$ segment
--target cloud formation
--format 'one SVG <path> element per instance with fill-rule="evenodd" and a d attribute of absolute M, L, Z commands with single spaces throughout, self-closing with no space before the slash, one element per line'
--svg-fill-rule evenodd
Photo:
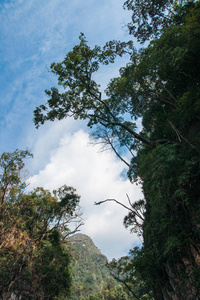
<path fill-rule="evenodd" d="M 126 180 L 120 175 L 124 169 L 123 163 L 117 159 L 113 153 L 109 151 L 104 152 L 100 152 L 100 145 L 91 146 L 91 141 L 88 134 L 82 130 L 78 130 L 73 134 L 65 134 L 60 140 L 59 145 L 52 154 L 49 161 L 44 168 L 31 178 L 31 187 L 42 186 L 47 189 L 52 190 L 57 188 L 64 184 L 75 187 L 77 192 L 81 197 L 80 206 L 81 206 L 85 223 L 81 230 L 84 233 L 89 235 L 108 258 L 117 257 L 124 255 L 126 250 L 134 243 L 139 243 L 138 239 L 134 234 L 130 234 L 128 230 L 123 227 L 123 219 L 127 211 L 122 207 L 112 202 L 106 203 L 95 207 L 94 202 L 102 201 L 108 198 L 114 198 L 122 202 L 127 204 L 127 199 L 126 195 L 127 193 L 133 202 L 142 197 L 140 189 Z"/>

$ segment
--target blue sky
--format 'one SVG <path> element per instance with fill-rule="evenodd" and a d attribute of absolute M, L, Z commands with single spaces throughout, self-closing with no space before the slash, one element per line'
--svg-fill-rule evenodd
<path fill-rule="evenodd" d="M 114 39 L 125 41 L 131 39 L 125 26 L 130 19 L 130 13 L 122 9 L 124 1 L 120 0 L 75 0 L 71 1 L 63 0 L 16 0 L 6 1 L 0 0 L 0 80 L 1 84 L 0 95 L 0 140 L 0 153 L 10 151 L 29 148 L 35 157 L 27 164 L 32 183 L 31 187 L 40 186 L 50 189 L 54 189 L 64 184 L 73 186 L 81 196 L 81 205 L 85 222 L 82 232 L 91 236 L 98 247 L 109 259 L 123 255 L 134 244 L 139 244 L 138 238 L 123 227 L 122 222 L 126 211 L 112 203 L 99 207 L 93 205 L 95 201 L 100 201 L 110 197 L 126 202 L 126 192 L 135 201 L 142 197 L 140 189 L 130 184 L 128 180 L 120 176 L 124 171 L 124 165 L 110 152 L 100 152 L 100 146 L 91 146 L 91 142 L 85 122 L 75 121 L 71 119 L 47 124 L 36 130 L 32 121 L 34 108 L 46 101 L 45 90 L 57 84 L 57 78 L 47 70 L 52 62 L 62 61 L 67 53 L 77 43 L 80 32 L 84 33 L 91 46 L 98 45 L 102 46 L 108 41 Z M 113 65 L 103 69 L 96 75 L 96 79 L 104 89 L 110 78 L 118 75 L 118 69 L 126 63 L 126 57 Z"/>

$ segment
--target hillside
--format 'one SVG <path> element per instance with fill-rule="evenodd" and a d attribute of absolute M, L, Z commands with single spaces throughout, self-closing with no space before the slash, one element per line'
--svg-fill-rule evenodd
<path fill-rule="evenodd" d="M 75 251 L 75 255 L 77 259 L 73 266 L 73 286 L 72 290 L 73 292 L 72 299 L 77 299 L 82 296 L 87 296 L 94 292 L 94 291 L 98 291 L 102 290 L 105 285 L 109 281 L 113 281 L 113 280 L 108 271 L 105 265 L 107 260 L 105 256 L 98 249 L 93 242 L 91 238 L 86 235 L 82 234 L 74 234 L 70 239 L 71 242 Z"/>

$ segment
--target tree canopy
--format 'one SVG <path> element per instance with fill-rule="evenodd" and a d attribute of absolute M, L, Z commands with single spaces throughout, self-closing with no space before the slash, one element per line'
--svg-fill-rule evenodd
<path fill-rule="evenodd" d="M 176 1 L 170 0 L 152 0 L 154 1 L 146 0 L 126 0 L 123 7 L 128 10 L 132 11 L 132 22 L 128 23 L 129 32 L 135 36 L 139 42 L 143 43 L 153 38 L 158 38 L 163 31 L 165 29 L 172 24 L 176 25 L 180 25 L 184 24 L 184 18 L 185 12 L 193 6 L 194 1 L 180 0 Z"/>

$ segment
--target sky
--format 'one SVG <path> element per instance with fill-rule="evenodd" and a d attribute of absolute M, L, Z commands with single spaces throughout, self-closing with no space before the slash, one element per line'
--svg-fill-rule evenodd
<path fill-rule="evenodd" d="M 96 245 L 108 259 L 118 258 L 126 254 L 130 248 L 140 244 L 138 237 L 123 227 L 123 219 L 127 212 L 123 207 L 111 202 L 96 207 L 93 202 L 98 202 L 109 198 L 113 198 L 128 205 L 127 194 L 133 202 L 142 198 L 142 193 L 140 187 L 130 183 L 124 174 L 126 174 L 125 165 L 110 151 L 102 151 L 101 144 L 94 145 L 90 136 L 91 131 L 87 127 L 85 122 L 71 119 L 46 123 L 37 130 L 33 123 L 33 111 L 35 107 L 46 102 L 47 98 L 44 91 L 57 84 L 57 77 L 48 71 L 51 63 L 62 61 L 67 53 L 78 43 L 80 32 L 84 33 L 90 46 L 98 45 L 102 46 L 108 41 L 114 39 L 124 41 L 131 39 L 125 26 L 130 20 L 130 12 L 122 10 L 124 0 L 71 0 L 0 0 L 0 86 L 0 153 L 13 151 L 17 148 L 21 150 L 28 148 L 35 157 L 27 162 L 31 184 L 29 188 L 40 186 L 50 190 L 56 189 L 64 185 L 73 186 L 81 197 L 80 204 L 85 225 L 81 227 L 81 232 L 90 236 Z M 118 76 L 118 69 L 127 63 L 126 56 L 111 66 L 103 67 L 94 78 L 101 86 L 102 92 L 111 78 Z"/>

